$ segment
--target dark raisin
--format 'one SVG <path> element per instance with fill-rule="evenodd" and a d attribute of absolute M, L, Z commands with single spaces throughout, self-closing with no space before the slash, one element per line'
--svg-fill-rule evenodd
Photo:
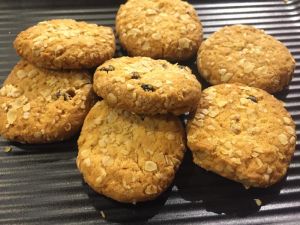
<path fill-rule="evenodd" d="M 71 89 L 68 90 L 62 94 L 63 96 L 65 101 L 71 100 L 75 95 L 75 91 Z"/>
<path fill-rule="evenodd" d="M 165 69 L 167 69 L 168 66 L 166 64 L 162 64 L 162 67 Z"/>
<path fill-rule="evenodd" d="M 110 71 L 114 71 L 115 69 L 115 67 L 111 65 L 107 66 L 109 67 L 104 67 L 100 68 L 100 71 L 104 71 L 108 73 Z"/>
<path fill-rule="evenodd" d="M 57 100 L 61 97 L 63 97 L 64 101 L 67 101 L 72 99 L 75 95 L 75 91 L 71 89 L 68 90 L 64 92 L 63 92 L 60 90 L 53 94 L 51 95 L 53 96 L 51 96 L 53 100 Z"/>
<path fill-rule="evenodd" d="M 73 89 L 69 89 L 66 91 L 66 95 L 67 93 L 72 99 L 75 95 L 75 90 Z"/>
<path fill-rule="evenodd" d="M 131 75 L 131 79 L 139 79 L 140 77 L 139 73 L 137 72 L 132 72 Z"/>
<path fill-rule="evenodd" d="M 246 98 L 256 103 L 258 102 L 257 98 L 254 96 L 251 95 Z"/>
<path fill-rule="evenodd" d="M 144 91 L 149 92 L 153 92 L 154 91 L 154 87 L 152 85 L 148 84 L 142 84 L 141 87 L 142 87 Z"/>

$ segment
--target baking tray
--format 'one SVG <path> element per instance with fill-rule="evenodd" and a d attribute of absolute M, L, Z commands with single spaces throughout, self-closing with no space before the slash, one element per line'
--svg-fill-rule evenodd
<path fill-rule="evenodd" d="M 75 160 L 77 152 L 76 137 L 71 141 L 47 145 L 24 145 L 0 140 L 0 224 L 138 224 L 246 224 L 300 224 L 300 164 L 299 137 L 297 141 L 297 149 L 287 175 L 283 181 L 268 189 L 245 189 L 239 184 L 230 181 L 192 165 L 191 154 L 188 152 L 173 184 L 164 194 L 154 201 L 132 205 L 118 203 L 95 193 L 83 181 L 75 165 Z M 294 78 L 288 88 L 276 96 L 285 102 L 287 108 L 295 120 L 297 127 L 297 138 L 300 134 L 300 73 L 299 69 L 300 55 L 300 1 L 246 1 L 204 1 L 191 1 L 201 18 L 204 28 L 205 37 L 225 25 L 241 23 L 254 25 L 261 28 L 281 41 L 290 49 L 297 62 Z M 84 0 L 44 1 L 39 0 L 7 1 L 1 0 L 0 5 L 0 84 L 18 60 L 12 45 L 15 36 L 22 30 L 40 21 L 55 18 L 72 18 L 114 27 L 115 15 L 121 1 Z M 6 153 L 2 151 L 5 146 L 12 146 L 12 152 Z M 254 200 L 259 198 L 262 202 L 262 207 L 257 205 Z M 195 73 L 197 73 L 194 62 L 189 62 Z M 124 54 L 118 45 L 117 56 Z M 105 216 L 107 220 L 102 220 L 101 211 Z"/>

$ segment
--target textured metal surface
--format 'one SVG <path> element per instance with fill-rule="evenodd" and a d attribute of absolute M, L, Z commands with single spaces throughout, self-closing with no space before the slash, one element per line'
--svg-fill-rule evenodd
<path fill-rule="evenodd" d="M 204 26 L 205 37 L 223 25 L 240 23 L 251 24 L 264 29 L 286 44 L 293 54 L 297 61 L 297 66 L 293 80 L 288 89 L 276 96 L 285 101 L 288 110 L 296 121 L 298 139 L 296 152 L 286 178 L 280 183 L 268 189 L 263 190 L 255 189 L 246 190 L 240 185 L 193 166 L 190 154 L 186 155 L 185 160 L 171 188 L 158 199 L 151 202 L 134 205 L 120 204 L 97 194 L 85 185 L 75 166 L 76 148 L 76 139 L 62 143 L 47 145 L 25 145 L 9 143 L 0 138 L 0 148 L 10 145 L 14 150 L 8 154 L 0 150 L 0 224 L 111 224 L 115 223 L 156 224 L 216 224 L 262 224 L 266 223 L 291 224 L 299 224 L 300 218 L 300 153 L 299 149 L 300 119 L 300 72 L 299 68 L 300 58 L 300 1 L 288 1 L 288 5 L 281 1 L 208 1 L 192 1 L 200 16 Z M 72 18 L 105 25 L 113 26 L 115 14 L 120 1 L 93 1 L 87 0 L 83 2 L 75 0 L 57 1 L 0 1 L 0 84 L 5 78 L 18 59 L 12 47 L 12 42 L 18 32 L 39 21 L 54 18 Z M 110 222 L 102 220 L 99 213 L 102 209 Z M 254 201 L 257 197 L 263 201 L 262 207 L 257 206 Z M 117 54 L 122 54 L 119 48 Z"/>

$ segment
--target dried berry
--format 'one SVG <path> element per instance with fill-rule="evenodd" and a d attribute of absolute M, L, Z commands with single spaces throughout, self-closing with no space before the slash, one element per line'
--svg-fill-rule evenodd
<path fill-rule="evenodd" d="M 165 69 L 167 69 L 168 65 L 167 67 L 167 64 L 162 64 L 162 67 Z"/>
<path fill-rule="evenodd" d="M 148 84 L 142 84 L 141 87 L 142 87 L 144 91 L 149 92 L 153 92 L 154 91 L 154 87 L 152 85 Z"/>
<path fill-rule="evenodd" d="M 100 68 L 100 71 L 104 71 L 108 73 L 110 71 L 114 71 L 115 69 L 115 67 L 111 65 L 107 66 L 109 67 L 104 67 Z"/>
<path fill-rule="evenodd" d="M 131 75 L 131 79 L 139 79 L 140 77 L 139 73 L 137 72 L 132 72 Z"/>
<path fill-rule="evenodd" d="M 57 100 L 62 96 L 65 102 L 66 101 L 71 100 L 75 95 L 75 91 L 71 89 L 68 90 L 64 92 L 60 90 L 53 94 L 51 95 L 53 96 L 51 96 L 53 100 Z"/>
<path fill-rule="evenodd" d="M 67 93 L 72 99 L 74 97 L 76 93 L 75 94 L 75 90 L 71 89 L 69 89 L 66 91 L 66 95 Z"/>
<path fill-rule="evenodd" d="M 254 96 L 251 95 L 246 98 L 256 103 L 258 102 L 257 98 Z"/>

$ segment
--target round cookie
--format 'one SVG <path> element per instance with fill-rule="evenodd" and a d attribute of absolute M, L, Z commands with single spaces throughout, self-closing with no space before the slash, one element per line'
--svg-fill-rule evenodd
<path fill-rule="evenodd" d="M 280 91 L 289 83 L 292 77 L 295 66 L 295 60 L 287 48 L 279 41 L 267 34 L 262 30 L 246 25 L 235 25 L 224 27 L 210 36 L 207 40 L 202 43 L 198 52 L 197 60 L 198 70 L 205 79 L 213 85 L 223 83 L 242 83 L 251 86 L 260 88 L 272 93 Z"/>
<path fill-rule="evenodd" d="M 27 143 L 46 143 L 64 140 L 69 138 L 79 131 L 86 115 L 89 110 L 95 102 L 95 96 L 92 89 L 91 78 L 87 72 L 81 71 L 72 71 L 68 72 L 52 71 L 38 68 L 25 61 L 21 60 L 13 69 L 5 81 L 0 91 L 0 134 L 9 140 Z"/>
<path fill-rule="evenodd" d="M 14 46 L 17 52 L 20 56 L 38 67 L 53 69 L 74 69 L 91 68 L 96 67 L 105 61 L 113 57 L 115 50 L 115 38 L 112 29 L 108 27 L 100 26 L 96 24 L 89 24 L 84 22 L 80 22 L 70 19 L 56 19 L 58 20 L 53 20 L 41 22 L 34 26 L 29 28 L 18 35 L 14 42 Z"/>
<path fill-rule="evenodd" d="M 152 117 L 142 117 L 124 110 L 109 107 L 104 101 L 97 103 L 91 110 L 85 120 L 78 142 L 78 146 L 79 150 L 77 160 L 77 166 L 83 175 L 84 179 L 95 191 L 113 199 L 122 202 L 132 203 L 154 199 L 164 191 L 165 191 L 172 182 L 176 172 L 183 158 L 185 150 L 185 139 L 183 126 L 177 117 L 170 115 L 163 115 Z"/>
<path fill-rule="evenodd" d="M 94 89 L 97 94 L 106 100 L 109 105 L 118 107 L 135 113 L 148 115 L 172 113 L 177 115 L 194 110 L 199 100 L 201 91 L 201 85 L 188 67 L 178 65 L 174 65 L 164 60 L 156 60 L 146 57 L 123 57 L 114 59 L 107 61 L 96 70 L 94 77 Z"/>
<path fill-rule="evenodd" d="M 216 173 L 227 178 L 241 183 L 246 186 L 259 187 L 267 187 L 279 181 L 285 175 L 292 156 L 294 152 L 296 140 L 295 125 L 291 117 L 280 101 L 266 92 L 257 88 L 234 84 L 221 84 L 207 88 L 203 91 L 200 103 L 194 115 L 188 122 L 187 131 L 188 145 L 193 154 L 193 159 L 196 164 L 205 169 Z"/>
<path fill-rule="evenodd" d="M 177 61 L 186 60 L 196 55 L 197 51 L 202 40 L 202 26 L 197 15 L 197 13 L 191 5 L 186 2 L 179 0 L 128 0 L 125 5 L 121 5 L 116 17 L 116 31 L 119 37 L 122 47 L 132 56 L 149 56 L 147 57 L 166 59 L 172 61 Z"/>

